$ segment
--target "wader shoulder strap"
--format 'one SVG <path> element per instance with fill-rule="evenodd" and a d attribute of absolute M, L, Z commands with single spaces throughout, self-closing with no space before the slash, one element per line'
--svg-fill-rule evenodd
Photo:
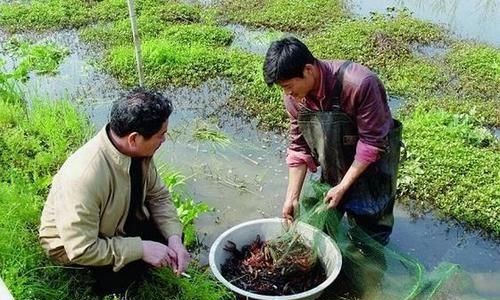
<path fill-rule="evenodd" d="M 341 95 L 343 88 L 343 83 L 344 75 L 346 68 L 353 62 L 347 60 L 347 61 L 343 62 L 342 64 L 336 72 L 335 74 L 336 80 L 333 88 L 332 97 L 332 105 L 335 106 L 340 107 L 340 101 Z"/>

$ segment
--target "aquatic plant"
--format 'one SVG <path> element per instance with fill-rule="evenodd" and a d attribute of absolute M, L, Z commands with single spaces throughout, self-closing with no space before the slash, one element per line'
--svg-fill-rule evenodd
<path fill-rule="evenodd" d="M 176 207 L 179 218 L 183 226 L 184 242 L 186 246 L 192 248 L 198 245 L 198 238 L 196 233 L 197 231 L 194 223 L 197 218 L 204 213 L 212 211 L 213 209 L 203 202 L 195 201 L 190 194 L 186 192 L 185 187 L 187 177 L 183 175 L 179 172 L 165 166 L 161 166 L 160 169 L 160 175 L 167 186 L 170 193 L 171 199 Z"/>
<path fill-rule="evenodd" d="M 16 31 L 29 29 L 40 30 L 44 30 L 54 28 L 70 28 L 79 27 L 92 22 L 92 19 L 89 8 L 89 2 L 76 0 L 35 0 L 27 2 L 4 3 L 0 4 L 0 26 L 11 31 Z"/>
<path fill-rule="evenodd" d="M 214 150 L 218 148 L 223 148 L 227 146 L 231 143 L 230 139 L 223 133 L 219 130 L 211 126 L 207 123 L 203 121 L 198 120 L 195 122 L 195 126 L 193 130 L 192 137 L 195 142 L 204 143 L 209 143 Z"/>
<path fill-rule="evenodd" d="M 434 206 L 439 208 L 442 214 L 453 217 L 460 221 L 484 228 L 496 235 L 500 235 L 500 222 L 498 216 L 498 207 L 500 207 L 500 167 L 495 162 L 500 160 L 500 144 L 490 132 L 482 127 L 467 115 L 457 115 L 434 109 L 427 110 L 417 107 L 415 111 L 402 120 L 405 125 L 404 136 L 407 146 L 408 157 L 402 164 L 400 172 L 399 189 L 400 199 L 414 203 L 427 209 Z"/>
<path fill-rule="evenodd" d="M 254 27 L 265 27 L 287 32 L 311 32 L 319 29 L 326 24 L 342 19 L 347 12 L 343 1 L 311 0 L 313 1 L 287 0 L 255 1 L 233 0 L 223 0 L 217 2 L 216 6 L 220 18 L 227 22 L 244 24 Z"/>
<path fill-rule="evenodd" d="M 18 60 L 13 72 L 16 76 L 16 79 L 23 81 L 27 80 L 30 72 L 40 75 L 53 75 L 57 73 L 60 64 L 65 57 L 69 54 L 69 50 L 63 47 L 61 47 L 53 43 L 35 44 L 29 41 L 25 41 L 16 39 L 10 39 L 4 47 L 7 52 L 15 56 Z"/>
<path fill-rule="evenodd" d="M 454 90 L 449 93 L 453 93 L 457 99 L 479 99 L 486 102 L 490 108 L 483 110 L 485 114 L 485 122 L 498 127 L 500 124 L 500 49 L 476 43 L 456 43 L 447 54 L 446 60 L 449 64 L 450 73 L 455 74 L 458 78 L 450 88 Z M 488 117 L 488 112 L 491 108 L 494 114 Z"/>

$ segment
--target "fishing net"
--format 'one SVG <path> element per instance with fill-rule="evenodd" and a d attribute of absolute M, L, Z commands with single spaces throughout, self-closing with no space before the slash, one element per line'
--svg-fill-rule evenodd
<path fill-rule="evenodd" d="M 482 299 L 475 292 L 471 279 L 461 270 L 459 265 L 443 262 L 430 272 L 417 260 L 379 243 L 358 227 L 341 220 L 342 216 L 334 210 L 328 210 L 323 200 L 326 192 L 332 187 L 312 180 L 304 186 L 296 220 L 310 224 L 324 231 L 333 238 L 341 250 L 343 262 L 340 275 L 325 294 L 326 299 L 468 299 Z"/>

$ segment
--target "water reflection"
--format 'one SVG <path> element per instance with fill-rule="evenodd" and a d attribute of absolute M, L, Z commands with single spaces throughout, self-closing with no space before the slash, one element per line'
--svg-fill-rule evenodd
<path fill-rule="evenodd" d="M 235 35 L 235 37 L 231 45 L 231 47 L 248 51 L 257 54 L 264 56 L 269 46 L 272 41 L 277 39 L 281 37 L 283 33 L 277 31 L 257 30 L 253 30 L 249 29 L 245 26 L 236 24 L 230 24 L 226 26 L 226 27 L 233 31 Z"/>
<path fill-rule="evenodd" d="M 471 1 L 459 0 L 433 0 L 429 1 L 411 0 L 380 0 L 376 1 L 364 0 L 351 0 L 354 12 L 366 16 L 370 11 L 385 12 L 386 7 L 407 8 L 414 13 L 416 17 L 436 23 L 443 24 L 459 36 L 484 42 L 489 43 L 495 46 L 500 46 L 500 35 L 498 29 L 500 25 L 500 0 L 475 0 Z"/>
<path fill-rule="evenodd" d="M 416 44 L 418 45 L 411 45 L 411 50 L 414 54 L 428 58 L 434 59 L 437 58 L 443 58 L 446 54 L 449 49 L 450 48 L 439 46 L 434 45 L 432 46 L 424 45 L 420 45 Z"/>

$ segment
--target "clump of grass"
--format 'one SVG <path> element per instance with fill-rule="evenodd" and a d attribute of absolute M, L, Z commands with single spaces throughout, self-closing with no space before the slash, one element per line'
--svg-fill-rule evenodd
<path fill-rule="evenodd" d="M 7 102 L 0 98 L 0 163 L 0 209 L 5 213 L 0 222 L 0 237 L 4 242 L 0 244 L 0 274 L 16 299 L 52 299 L 72 295 L 80 299 L 86 299 L 71 291 L 76 287 L 68 274 L 63 274 L 48 262 L 40 247 L 36 247 L 40 214 L 51 178 L 50 173 L 54 171 L 74 148 L 83 142 L 88 124 L 83 119 L 81 114 L 64 102 L 45 104 L 34 102 L 29 111 L 21 101 Z"/>
<path fill-rule="evenodd" d="M 92 22 L 89 6 L 88 2 L 76 0 L 35 0 L 27 2 L 6 3 L 0 4 L 0 26 L 12 31 L 27 30 L 27 29 L 36 30 L 44 30 L 54 28 L 68 28 L 79 27 Z"/>
<path fill-rule="evenodd" d="M 500 49 L 491 47 L 485 45 L 470 43 L 456 43 L 448 53 L 446 59 L 450 66 L 451 72 L 458 74 L 458 85 L 454 90 L 458 90 L 457 97 L 479 98 L 489 102 L 498 109 L 500 105 Z"/>
<path fill-rule="evenodd" d="M 199 44 L 184 45 L 182 44 L 163 39 L 146 40 L 142 45 L 143 49 L 143 58 L 146 81 L 150 86 L 179 85 L 187 85 L 194 86 L 198 85 L 209 78 L 215 78 L 225 70 L 228 66 L 227 60 L 224 55 L 224 51 L 220 49 Z M 135 83 L 134 56 L 134 49 L 130 46 L 121 46 L 112 49 L 104 62 L 104 67 L 117 77 L 124 85 L 131 85 Z"/>
<path fill-rule="evenodd" d="M 0 4 L 0 26 L 11 31 L 59 29 L 68 28 L 78 28 L 100 22 L 106 22 L 120 20 L 128 17 L 128 7 L 126 1 L 114 0 L 92 1 L 70 0 L 35 0 L 27 2 L 6 3 Z M 140 0 L 136 2 L 137 15 L 141 15 L 143 12 L 152 16 L 151 12 L 155 12 L 163 21 L 178 21 L 182 22 L 199 20 L 201 16 L 198 8 L 175 1 L 147 0 Z"/>
<path fill-rule="evenodd" d="M 190 24 L 186 25 L 174 25 L 166 27 L 161 34 L 162 38 L 174 41 L 183 44 L 199 44 L 216 47 L 222 47 L 229 46 L 234 38 L 234 34 L 228 29 L 212 25 L 196 24 Z"/>
<path fill-rule="evenodd" d="M 199 23 L 202 17 L 201 8 L 197 6 L 192 5 L 180 2 L 181 1 L 155 1 L 162 4 L 160 5 L 155 5 L 145 6 L 142 10 L 142 14 L 146 15 L 153 18 L 155 20 L 162 20 L 163 23 L 168 24 L 186 24 Z"/>
<path fill-rule="evenodd" d="M 3 102 L 13 104 L 24 104 L 22 96 L 22 90 L 21 92 L 19 81 L 23 79 L 23 78 L 19 73 L 14 70 L 9 72 L 0 72 L 0 98 Z M 5 62 L 0 58 L 0 70 L 2 70 L 4 66 Z"/>
<path fill-rule="evenodd" d="M 447 85 L 450 79 L 443 71 L 440 67 L 434 64 L 426 58 L 411 57 L 403 61 L 392 61 L 388 63 L 380 70 L 379 75 L 384 83 L 386 88 L 391 95 L 403 96 L 407 99 L 415 99 L 429 96 L 438 93 Z"/>
<path fill-rule="evenodd" d="M 106 22 L 120 20 L 128 17 L 128 6 L 127 1 L 113 0 L 104 0 L 102 1 L 95 1 L 93 6 L 89 7 L 89 12 L 93 19 L 97 21 Z M 139 10 L 143 2 L 151 2 L 149 1 L 136 1 L 136 10 Z"/>
<path fill-rule="evenodd" d="M 69 55 L 69 50 L 53 43 L 41 44 L 34 44 L 30 42 L 14 39 L 10 39 L 5 48 L 9 52 L 15 55 L 19 60 L 14 72 L 16 79 L 19 79 L 23 81 L 27 80 L 30 72 L 40 75 L 52 75 L 57 73 L 60 64 L 67 55 Z"/>
<path fill-rule="evenodd" d="M 114 46 L 125 45 L 131 45 L 133 41 L 132 36 L 130 21 L 129 19 L 122 19 L 115 22 L 109 23 L 100 23 L 91 27 L 85 27 L 80 32 L 80 36 L 83 41 L 104 46 L 107 48 Z M 157 35 L 161 32 L 162 28 L 161 23 L 156 22 L 153 20 L 148 20 L 147 16 L 142 15 L 137 18 L 139 33 L 142 39 L 147 39 Z"/>
<path fill-rule="evenodd" d="M 343 1 L 339 1 L 315 0 L 311 1 L 289 0 L 255 1 L 235 0 L 224 0 L 217 3 L 217 7 L 220 18 L 227 22 L 244 24 L 256 27 L 265 27 L 288 32 L 311 32 L 319 29 L 325 25 L 341 18 L 347 13 Z"/>
<path fill-rule="evenodd" d="M 40 190 L 45 190 L 50 184 L 51 176 L 64 161 L 68 155 L 68 151 L 81 143 L 90 133 L 90 125 L 82 126 L 86 121 L 84 117 L 67 102 L 61 102 L 56 105 L 39 102 L 35 102 L 28 118 L 18 119 L 15 126 L 6 126 L 2 129 L 4 133 L 0 138 L 0 144 L 3 150 L 0 156 L 0 179 L 7 181 L 13 178 L 22 179 L 31 183 Z M 19 111 L 15 115 L 19 117 Z"/>
<path fill-rule="evenodd" d="M 144 14 L 138 17 L 138 26 L 142 41 L 160 37 L 163 39 L 188 44 L 198 43 L 210 46 L 226 46 L 230 44 L 233 38 L 232 32 L 224 28 L 211 25 L 197 24 L 183 24 L 165 23 L 163 19 L 155 20 L 159 17 Z M 95 43 L 108 47 L 112 46 L 123 45 L 132 43 L 132 38 L 130 26 L 130 22 L 127 18 L 110 24 L 108 23 L 103 23 L 93 27 L 87 27 L 81 31 L 81 36 L 84 41 Z"/>
<path fill-rule="evenodd" d="M 435 109 L 445 111 L 454 114 L 468 115 L 470 117 L 478 123 L 484 126 L 493 126 L 500 127 L 500 103 L 494 99 L 488 99 L 488 100 L 476 97 L 458 97 L 455 95 L 444 95 L 442 96 L 434 96 L 423 99 L 419 99 L 418 104 L 419 107 L 427 110 Z"/>
<path fill-rule="evenodd" d="M 200 142 L 204 142 L 209 143 L 215 147 L 225 147 L 231 143 L 230 139 L 223 133 L 219 130 L 210 127 L 210 125 L 205 122 L 197 121 L 194 128 L 192 136 L 193 140 Z"/>
<path fill-rule="evenodd" d="M 400 174 L 399 187 L 403 199 L 428 207 L 433 206 L 438 207 L 441 213 L 472 225 L 484 228 L 496 235 L 500 235 L 500 222 L 498 217 L 500 204 L 500 167 L 495 162 L 500 160 L 500 145 L 488 130 L 478 126 L 468 115 L 458 115 L 436 110 L 427 111 L 417 107 L 415 111 L 404 119 L 405 128 L 404 135 L 409 155 L 407 160 L 403 163 Z"/>

